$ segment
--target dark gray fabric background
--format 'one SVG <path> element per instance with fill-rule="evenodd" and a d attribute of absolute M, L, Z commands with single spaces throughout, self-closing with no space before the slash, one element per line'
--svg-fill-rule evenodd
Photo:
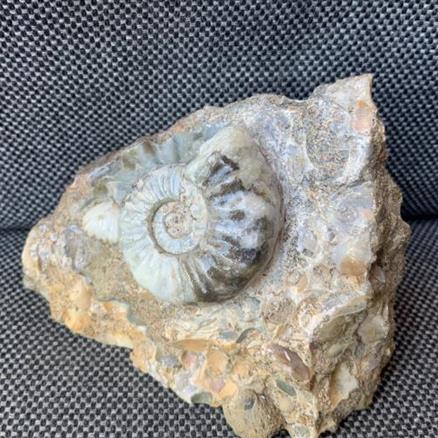
<path fill-rule="evenodd" d="M 131 366 L 126 351 L 74 336 L 50 320 L 45 300 L 21 287 L 20 255 L 27 230 L 37 219 L 51 211 L 78 167 L 107 152 L 127 144 L 139 136 L 166 128 L 180 117 L 207 104 L 220 105 L 261 92 L 271 92 L 305 99 L 318 84 L 369 71 L 375 74 L 374 95 L 386 125 L 390 158 L 388 168 L 404 192 L 403 216 L 412 222 L 414 233 L 409 249 L 406 277 L 397 294 L 397 349 L 370 410 L 351 415 L 336 434 L 327 437 L 438 438 L 438 362 L 438 149 L 438 0 L 400 0 L 242 1 L 41 1 L 1 0 L 0 5 L 0 231 L 0 336 L 0 437 L 234 437 L 220 411 L 201 406 L 190 407 Z"/>
<path fill-rule="evenodd" d="M 26 227 L 51 210 L 78 167 L 98 156 L 132 141 L 138 136 L 165 128 L 182 116 L 205 105 L 219 105 L 260 92 L 280 93 L 293 98 L 306 98 L 317 85 L 349 75 L 370 72 L 375 74 L 374 96 L 386 123 L 391 160 L 388 166 L 405 193 L 405 214 L 413 217 L 438 214 L 438 82 L 436 68 L 438 61 L 438 2 L 420 0 L 388 1 L 326 0 L 293 2 L 260 0 L 234 1 L 67 1 L 46 0 L 32 1 L 2 0 L 0 4 L 0 101 L 1 105 L 0 156 L 1 182 L 0 227 Z"/>

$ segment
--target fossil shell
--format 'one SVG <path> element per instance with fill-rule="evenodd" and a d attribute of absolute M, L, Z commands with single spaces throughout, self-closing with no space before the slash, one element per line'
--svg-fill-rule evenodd
<path fill-rule="evenodd" d="M 120 208 L 112 201 L 104 201 L 87 210 L 82 221 L 82 226 L 88 234 L 102 240 L 114 243 L 118 241 L 119 232 L 118 221 L 119 223 Z"/>
<path fill-rule="evenodd" d="M 256 273 L 261 271 L 271 257 L 281 226 L 282 217 L 281 194 L 275 175 L 255 142 L 246 130 L 235 127 L 224 128 L 172 139 L 159 147 L 138 146 L 122 158 L 122 166 L 109 172 L 105 180 L 106 187 L 115 204 L 121 205 L 120 219 L 115 213 L 110 217 L 118 220 L 118 239 L 125 260 L 138 284 L 160 299 L 173 302 L 215 301 L 230 297 L 241 291 Z M 99 204 L 83 216 L 89 218 L 102 209 Z M 85 224 L 96 236 L 95 228 L 89 220 Z M 106 229 L 114 229 L 106 223 Z M 130 162 L 130 153 L 135 154 Z"/>

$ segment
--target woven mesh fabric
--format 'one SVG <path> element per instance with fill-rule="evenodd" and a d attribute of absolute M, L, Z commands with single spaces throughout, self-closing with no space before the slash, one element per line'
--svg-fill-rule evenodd
<path fill-rule="evenodd" d="M 40 296 L 21 289 L 20 257 L 27 227 L 54 208 L 60 195 L 79 167 L 104 153 L 127 144 L 139 136 L 164 129 L 184 115 L 205 105 L 220 105 L 258 93 L 269 92 L 305 99 L 318 84 L 367 71 L 375 73 L 374 96 L 385 122 L 391 158 L 388 167 L 404 192 L 403 215 L 414 219 L 438 214 L 438 82 L 436 72 L 438 57 L 438 2 L 431 0 L 378 0 L 371 2 L 356 0 L 271 1 L 267 0 L 207 1 L 85 1 L 65 2 L 53 0 L 25 1 L 1 0 L 0 9 L 0 437 L 27 437 L 234 437 L 220 411 L 203 406 L 190 407 L 146 375 L 141 375 L 130 363 L 128 351 L 76 337 L 50 319 L 47 305 Z M 408 253 L 407 275 L 397 294 L 397 348 L 370 410 L 350 415 L 333 437 L 352 438 L 434 438 L 438 436 L 437 410 L 438 274 L 438 219 L 413 221 L 414 233 Z"/>
<path fill-rule="evenodd" d="M 355 0 L 271 1 L 267 0 L 201 1 L 100 1 L 94 0 L 67 2 L 52 0 L 25 1 L 3 0 L 0 4 L 0 227 L 26 227 L 53 209 L 63 189 L 79 167 L 100 155 L 132 141 L 138 136 L 165 128 L 182 116 L 205 105 L 220 105 L 261 92 L 273 92 L 295 98 L 305 98 L 317 85 L 354 74 L 372 71 L 375 75 L 375 97 L 385 121 L 391 158 L 388 166 L 405 193 L 404 214 L 419 217 L 438 213 L 438 123 L 438 82 L 436 72 L 438 59 L 437 0 L 378 0 L 371 2 Z"/>
<path fill-rule="evenodd" d="M 21 231 L 10 231 L 0 236 L 0 264 L 2 271 L 0 284 L 0 436 L 13 438 L 34 437 L 87 438 L 91 437 L 206 438 L 227 438 L 235 436 L 226 424 L 221 410 L 201 405 L 190 406 L 183 402 L 173 393 L 163 388 L 149 376 L 140 374 L 130 363 L 128 350 L 106 346 L 72 334 L 64 327 L 50 320 L 48 307 L 43 297 L 21 288 L 20 255 L 26 233 Z M 438 434 L 438 367 L 438 226 L 438 219 L 413 222 L 413 238 L 408 250 L 406 276 L 398 291 L 396 304 L 397 316 L 397 349 L 384 374 L 383 380 L 370 410 L 353 413 L 344 421 L 336 434 L 325 434 L 324 438 L 436 438 Z M 284 432 L 276 438 L 289 436 Z"/>

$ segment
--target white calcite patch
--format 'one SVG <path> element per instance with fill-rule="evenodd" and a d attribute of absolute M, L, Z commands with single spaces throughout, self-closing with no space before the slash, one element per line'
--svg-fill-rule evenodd
<path fill-rule="evenodd" d="M 89 235 L 111 243 L 116 243 L 119 238 L 119 224 L 120 210 L 119 206 L 110 200 L 108 201 L 102 202 L 88 209 L 83 216 L 82 225 L 83 228 Z"/>

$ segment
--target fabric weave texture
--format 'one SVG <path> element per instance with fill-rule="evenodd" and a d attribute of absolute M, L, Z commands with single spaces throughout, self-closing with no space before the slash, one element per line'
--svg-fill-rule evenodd
<path fill-rule="evenodd" d="M 52 210 L 79 167 L 108 152 L 132 142 L 136 137 L 168 128 L 177 119 L 205 105 L 221 105 L 259 93 L 273 93 L 304 100 L 317 85 L 355 74 L 370 72 L 374 74 L 373 94 L 385 124 L 390 158 L 387 166 L 404 193 L 403 215 L 413 226 L 412 240 L 408 250 L 406 275 L 397 293 L 397 348 L 370 409 L 349 415 L 335 434 L 326 434 L 325 438 L 434 438 L 438 436 L 438 85 L 436 70 L 438 59 L 438 2 L 433 0 L 307 0 L 297 1 L 247 0 L 141 1 L 89 0 L 67 1 L 49 0 L 31 1 L 3 0 L 0 4 L 0 294 L 0 438 L 43 437 L 196 437 L 217 438 L 234 437 L 220 410 L 202 406 L 190 406 L 131 365 L 128 351 L 72 335 L 67 329 L 51 321 L 45 299 L 22 288 L 20 257 L 27 231 L 37 220 Z"/>

